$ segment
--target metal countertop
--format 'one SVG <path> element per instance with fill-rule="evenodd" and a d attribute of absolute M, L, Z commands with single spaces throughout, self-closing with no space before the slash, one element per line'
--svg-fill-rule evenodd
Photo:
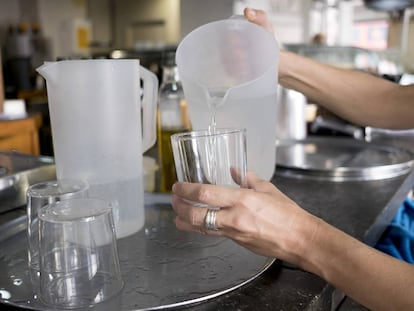
<path fill-rule="evenodd" d="M 414 170 L 404 175 L 381 180 L 332 182 L 328 180 L 299 179 L 275 175 L 272 180 L 276 186 L 305 209 L 358 239 L 370 245 L 374 245 L 390 222 L 398 208 L 414 185 Z M 195 305 L 189 306 L 186 310 L 199 310 L 204 311 L 215 310 L 247 310 L 251 311 L 260 310 L 330 310 L 337 307 L 344 298 L 342 294 L 317 276 L 277 260 L 267 270 L 250 282 L 238 288 L 223 295 Z M 414 151 L 414 139 L 410 139 L 408 143 L 398 140 L 386 142 L 408 147 Z M 7 310 L 12 310 L 9 306 L 5 306 Z"/>
<path fill-rule="evenodd" d="M 277 187 L 305 209 L 356 238 L 372 246 L 376 243 L 392 219 L 409 192 L 413 189 L 414 181 L 414 170 L 408 173 L 397 177 L 379 180 L 334 182 L 327 180 L 301 179 L 275 175 L 272 181 Z M 235 310 L 263 311 L 268 310 L 343 310 L 340 306 L 344 299 L 347 306 L 352 305 L 353 310 L 367 310 L 351 300 L 323 280 L 312 274 L 277 260 L 271 267 L 259 277 L 244 287 L 208 302 L 188 309 L 192 311 Z M 414 152 L 414 136 L 402 138 L 398 137 L 383 137 L 375 139 L 375 143 L 391 145 L 406 148 Z"/>

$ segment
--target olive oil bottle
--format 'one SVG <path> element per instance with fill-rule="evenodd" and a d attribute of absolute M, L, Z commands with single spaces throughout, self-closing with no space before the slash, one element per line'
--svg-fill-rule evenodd
<path fill-rule="evenodd" d="M 181 83 L 179 77 L 177 66 L 175 64 L 175 53 L 167 53 L 162 70 L 162 79 L 159 91 L 159 102 L 157 119 L 158 123 L 157 139 L 158 143 L 158 155 L 160 170 L 160 181 L 159 188 L 160 192 L 171 192 L 172 186 L 177 180 L 171 145 L 170 138 L 172 134 L 183 132 L 190 130 L 190 123 L 188 117 L 186 103 Z"/>

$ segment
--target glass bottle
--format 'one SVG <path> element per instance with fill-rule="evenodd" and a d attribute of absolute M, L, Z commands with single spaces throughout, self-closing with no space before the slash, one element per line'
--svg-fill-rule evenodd
<path fill-rule="evenodd" d="M 175 60 L 175 53 L 168 53 L 162 69 L 162 79 L 159 91 L 158 124 L 158 154 L 160 170 L 160 192 L 171 192 L 172 186 L 177 179 L 171 146 L 170 137 L 173 134 L 190 130 L 190 126 L 188 120 L 186 103 Z"/>

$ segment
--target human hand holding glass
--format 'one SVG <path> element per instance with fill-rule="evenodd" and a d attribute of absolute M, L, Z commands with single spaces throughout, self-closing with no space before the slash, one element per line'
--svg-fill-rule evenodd
<path fill-rule="evenodd" d="M 185 182 L 211 184 L 236 188 L 241 187 L 246 187 L 247 162 L 246 157 L 246 134 L 244 129 L 214 129 L 188 132 L 171 135 L 171 141 L 178 181 Z M 189 202 L 197 207 L 208 207 L 204 219 L 205 230 L 217 230 L 216 217 L 219 207 L 215 206 L 211 206 L 195 202 Z"/>
<path fill-rule="evenodd" d="M 233 187 L 245 187 L 247 166 L 246 161 L 246 134 L 244 129 L 217 129 L 213 130 L 204 130 L 180 133 L 171 136 L 171 141 L 178 181 L 198 183 L 205 183 Z"/>

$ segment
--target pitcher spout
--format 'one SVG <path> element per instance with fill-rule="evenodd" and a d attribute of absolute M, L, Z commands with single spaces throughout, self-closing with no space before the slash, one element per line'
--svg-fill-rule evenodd
<path fill-rule="evenodd" d="M 52 81 L 56 79 L 57 71 L 57 66 L 56 62 L 44 62 L 40 67 L 36 68 L 36 70 L 42 77 L 46 79 L 46 81 Z"/>

